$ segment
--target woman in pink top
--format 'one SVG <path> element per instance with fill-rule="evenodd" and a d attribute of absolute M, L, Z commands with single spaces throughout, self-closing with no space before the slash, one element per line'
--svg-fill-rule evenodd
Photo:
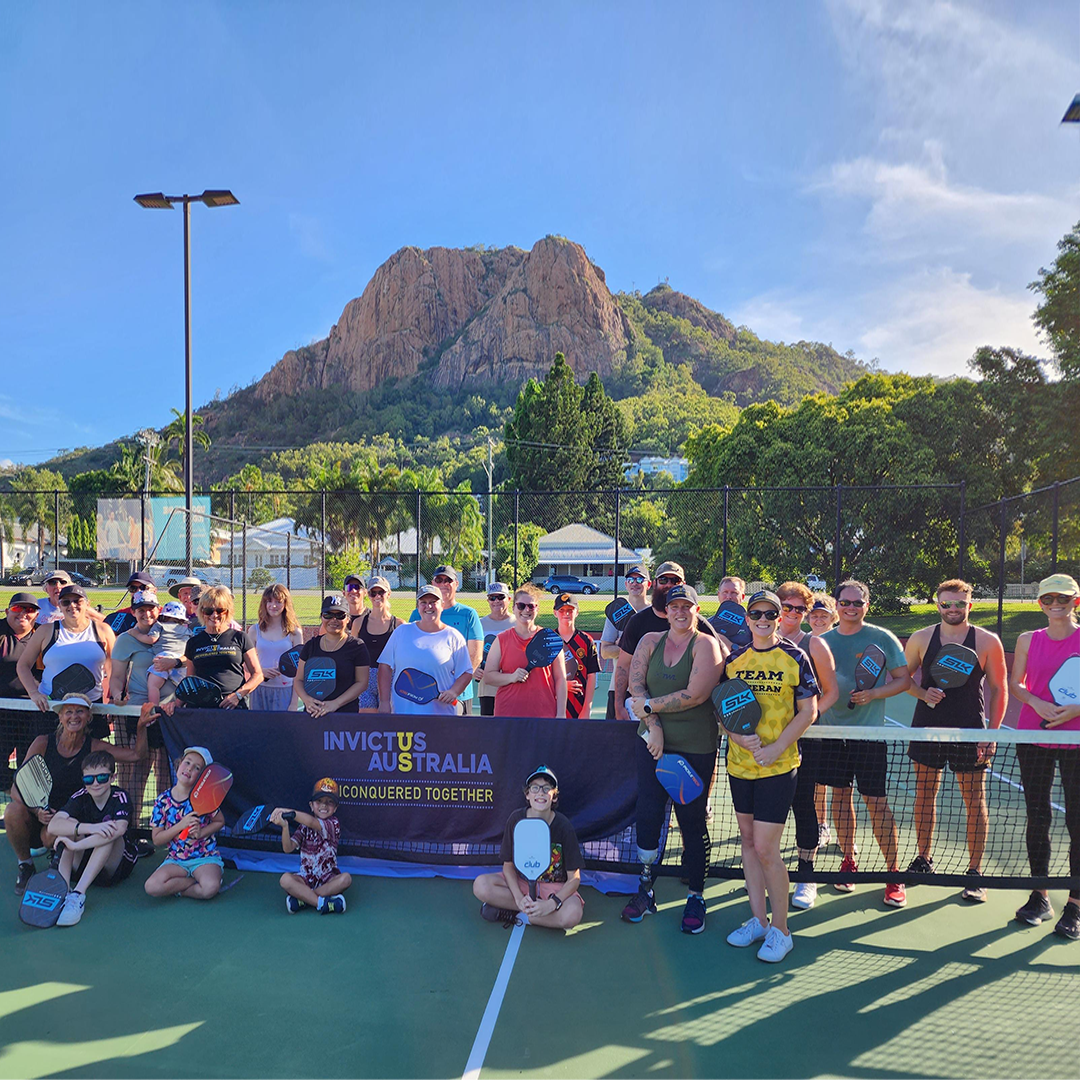
<path fill-rule="evenodd" d="M 484 683 L 496 688 L 494 715 L 520 717 L 566 717 L 567 688 L 565 662 L 561 652 L 550 666 L 527 669 L 525 651 L 530 640 L 539 630 L 535 620 L 543 593 L 535 585 L 527 584 L 514 593 L 514 626 L 498 635 L 492 644 L 485 667 Z"/>
<path fill-rule="evenodd" d="M 1023 702 L 1017 725 L 1019 729 L 1080 730 L 1080 703 L 1076 702 L 1077 681 L 1075 670 L 1080 668 L 1080 631 L 1076 619 L 1080 590 L 1075 579 L 1065 574 L 1055 574 L 1039 583 L 1039 603 L 1048 623 L 1046 629 L 1021 634 L 1017 642 L 1009 687 L 1010 693 Z M 1080 884 L 1080 747 L 1018 744 L 1017 749 L 1028 819 L 1026 838 L 1031 873 L 1035 876 L 1048 875 L 1050 859 L 1051 791 L 1055 776 L 1055 764 L 1059 768 L 1064 798 L 1066 826 L 1070 837 L 1070 875 Z M 1018 922 L 1036 926 L 1054 916 L 1046 890 L 1036 890 L 1014 916 Z M 1080 939 L 1080 885 L 1075 883 L 1054 933 L 1071 940 Z M 1061 667 L 1068 662 L 1074 673 L 1064 680 L 1066 693 L 1055 693 Z"/>

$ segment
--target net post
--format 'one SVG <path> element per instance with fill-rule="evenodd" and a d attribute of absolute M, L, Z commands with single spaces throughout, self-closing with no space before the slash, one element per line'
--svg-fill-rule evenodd
<path fill-rule="evenodd" d="M 291 594 L 292 589 L 291 578 L 291 532 L 286 532 L 286 587 Z"/>
<path fill-rule="evenodd" d="M 999 556 L 998 585 L 997 634 L 999 638 L 1003 635 L 1003 607 L 1005 582 L 1006 530 L 1006 514 L 1007 500 L 1003 498 L 1000 502 L 999 540 L 1000 546 Z"/>
<path fill-rule="evenodd" d="M 730 487 L 726 482 L 723 491 L 723 523 L 721 580 L 727 576 L 729 545 L 728 529 L 729 527 L 729 497 Z"/>
<path fill-rule="evenodd" d="M 235 594 L 235 531 L 236 509 L 236 490 L 230 491 L 230 591 Z"/>
<path fill-rule="evenodd" d="M 1053 502 L 1051 562 L 1051 573 L 1056 574 L 1058 570 L 1058 549 L 1059 527 L 1059 505 L 1060 483 L 1056 480 L 1053 485 Z"/>

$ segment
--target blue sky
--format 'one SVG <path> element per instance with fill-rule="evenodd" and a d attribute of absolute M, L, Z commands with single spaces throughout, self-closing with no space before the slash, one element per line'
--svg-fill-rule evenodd
<path fill-rule="evenodd" d="M 1080 134 L 1057 123 L 1079 85 L 1080 24 L 1075 3 L 988 3 L 852 0 L 794 3 L 338 4 L 312 3 L 56 3 L 10 7 L 0 39 L 0 338 L 6 375 L 0 387 L 0 460 L 39 462 L 63 446 L 94 445 L 169 420 L 169 406 L 183 407 L 182 213 L 142 210 L 131 201 L 137 192 L 232 188 L 240 207 L 192 210 L 195 403 L 260 377 L 286 350 L 322 337 L 386 258 L 401 246 L 530 245 L 549 232 L 582 242 L 615 291 L 669 283 L 771 340 L 823 340 L 891 370 L 961 374 L 979 344 L 1010 345 L 1045 354 L 1029 322 L 1035 299 L 1026 287 L 1080 215 Z"/>

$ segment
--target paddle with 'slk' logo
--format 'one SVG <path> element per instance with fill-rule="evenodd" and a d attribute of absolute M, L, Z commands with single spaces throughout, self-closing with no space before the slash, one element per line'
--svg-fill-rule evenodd
<path fill-rule="evenodd" d="M 732 678 L 723 682 L 713 690 L 711 697 L 715 711 L 722 727 L 730 733 L 741 735 L 749 735 L 753 734 L 761 718 L 761 707 L 753 691 L 746 682 L 739 678 Z"/>
<path fill-rule="evenodd" d="M 975 651 L 963 645 L 947 644 L 940 648 L 929 668 L 929 675 L 936 686 L 943 690 L 953 689 L 965 685 L 974 671 L 979 658 Z M 934 708 L 935 704 L 927 702 L 929 708 Z"/>

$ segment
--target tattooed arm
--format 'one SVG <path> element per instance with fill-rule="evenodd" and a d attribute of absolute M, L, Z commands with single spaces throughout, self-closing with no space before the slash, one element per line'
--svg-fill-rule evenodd
<path fill-rule="evenodd" d="M 718 684 L 723 670 L 724 662 L 718 641 L 699 633 L 694 643 L 692 665 L 687 687 L 669 694 L 650 699 L 650 706 L 654 712 L 665 713 L 681 712 L 701 704 L 709 699 L 713 690 Z M 647 696 L 644 676 L 647 671 L 649 656 L 644 657 L 639 681 L 635 681 L 635 673 L 639 660 L 640 645 L 632 663 L 630 684 L 636 704 L 638 698 Z"/>

